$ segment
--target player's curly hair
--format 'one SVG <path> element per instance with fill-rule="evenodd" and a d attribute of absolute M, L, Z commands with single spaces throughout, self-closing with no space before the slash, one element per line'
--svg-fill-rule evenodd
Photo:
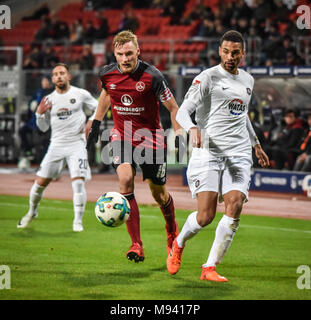
<path fill-rule="evenodd" d="M 229 41 L 234 42 L 241 43 L 242 47 L 243 50 L 244 48 L 244 39 L 241 33 L 235 30 L 229 30 L 223 35 L 220 41 L 220 46 L 222 45 L 223 41 Z"/>
<path fill-rule="evenodd" d="M 131 31 L 129 30 L 125 30 L 127 31 L 122 31 L 117 34 L 113 39 L 113 46 L 114 48 L 117 46 L 123 45 L 128 42 L 132 41 L 136 48 L 137 46 L 137 49 L 139 45 L 138 44 L 137 36 Z"/>

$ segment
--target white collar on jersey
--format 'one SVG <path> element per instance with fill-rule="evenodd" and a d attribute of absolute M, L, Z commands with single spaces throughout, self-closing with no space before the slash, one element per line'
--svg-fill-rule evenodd
<path fill-rule="evenodd" d="M 218 66 L 219 71 L 224 75 L 232 77 L 233 79 L 237 79 L 235 78 L 239 77 L 240 73 L 240 71 L 238 68 L 238 74 L 233 74 L 224 69 L 221 65 L 220 63 Z"/>

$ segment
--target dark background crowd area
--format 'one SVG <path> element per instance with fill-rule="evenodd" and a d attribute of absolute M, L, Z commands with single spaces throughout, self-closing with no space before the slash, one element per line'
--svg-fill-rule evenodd
<path fill-rule="evenodd" d="M 234 29 L 242 33 L 245 38 L 260 38 L 260 44 L 259 53 L 260 57 L 256 64 L 262 66 L 285 65 L 306 65 L 305 57 L 297 51 L 296 45 L 298 37 L 310 37 L 310 29 L 298 29 L 296 23 L 298 15 L 296 11 L 298 5 L 303 4 L 310 5 L 311 1 L 269 0 L 239 0 L 233 1 L 205 0 L 149 0 L 145 1 L 131 0 L 110 1 L 106 0 L 87 0 L 77 4 L 69 19 L 70 12 L 66 12 L 66 8 L 70 11 L 70 4 L 60 13 L 53 10 L 53 5 L 45 3 L 31 15 L 23 17 L 23 21 L 33 21 L 36 27 L 28 44 L 23 42 L 25 56 L 24 69 L 49 68 L 63 58 L 60 46 L 72 46 L 78 49 L 73 53 L 67 55 L 70 63 L 76 62 L 82 70 L 90 70 L 94 67 L 95 63 L 91 48 L 92 44 L 111 39 L 119 31 L 128 29 L 138 34 L 141 41 L 151 36 L 157 36 L 159 40 L 171 37 L 163 26 L 157 25 L 149 28 L 145 27 L 147 16 L 143 17 L 147 10 L 157 10 L 158 16 L 163 18 L 160 23 L 170 26 L 180 27 L 181 33 L 184 29 L 189 44 L 191 39 L 195 41 L 218 38 L 227 30 Z M 200 51 L 197 59 L 191 59 L 191 55 L 186 56 L 187 59 L 177 59 L 173 62 L 210 66 L 218 63 L 217 46 L 207 48 L 198 46 L 192 50 L 194 57 L 197 49 Z M 109 63 L 113 58 L 111 48 L 107 48 L 105 60 Z M 160 69 L 164 70 L 170 68 L 168 59 L 164 59 Z M 155 55 L 152 60 L 156 64 L 157 56 Z M 76 12 L 76 19 L 71 17 Z M 180 40 L 175 36 L 174 41 Z M 208 49 L 209 54 L 205 54 Z M 19 40 L 25 41 L 25 38 Z"/>
<path fill-rule="evenodd" d="M 297 40 L 310 38 L 310 29 L 298 29 L 296 23 L 298 15 L 296 11 L 299 5 L 304 4 L 311 8 L 311 1 L 277 0 L 238 0 L 234 1 L 204 0 L 120 0 L 116 1 L 100 0 L 88 0 L 67 4 L 56 12 L 50 2 L 44 4 L 30 15 L 24 16 L 17 26 L 26 23 L 33 30 L 23 30 L 23 38 L 16 32 L 16 38 L 6 37 L 0 32 L 4 46 L 8 40 L 22 45 L 24 51 L 23 66 L 24 70 L 50 69 L 58 62 L 65 62 L 79 70 L 91 72 L 96 71 L 96 54 L 93 49 L 96 44 L 109 43 L 115 34 L 123 30 L 131 30 L 138 35 L 142 53 L 142 58 L 154 64 L 162 71 L 170 70 L 170 63 L 168 59 L 170 47 L 161 42 L 170 39 L 174 41 L 174 58 L 173 63 L 209 67 L 219 63 L 217 51 L 219 39 L 226 30 L 233 29 L 238 30 L 247 39 L 260 39 L 258 66 L 306 66 L 306 57 L 297 51 Z M 296 109 L 282 110 L 278 115 L 276 110 L 267 108 L 267 110 L 252 110 L 249 114 L 256 132 L 264 149 L 271 159 L 271 168 L 280 170 L 311 171 L 311 114 L 307 112 L 301 113 Z M 111 46 L 106 45 L 104 57 L 100 64 L 110 63 L 114 60 Z M 206 45 L 204 41 L 216 38 L 216 46 Z M 33 128 L 23 128 L 28 135 Z M 31 150 L 26 141 L 24 151 Z M 254 167 L 258 167 L 255 156 Z M 21 136 L 26 136 L 22 130 Z"/>
<path fill-rule="evenodd" d="M 311 172 L 311 111 L 302 114 L 298 109 L 272 110 L 269 108 L 263 109 L 263 122 L 259 121 L 259 113 L 255 110 L 250 111 L 249 114 L 253 127 L 259 139 L 264 150 L 269 156 L 271 163 L 270 169 L 271 168 L 279 170 L 283 170 Z M 254 167 L 260 167 L 254 154 L 253 154 Z"/>

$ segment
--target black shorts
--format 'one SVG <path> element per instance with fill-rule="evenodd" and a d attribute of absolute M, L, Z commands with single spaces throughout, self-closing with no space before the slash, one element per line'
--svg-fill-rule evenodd
<path fill-rule="evenodd" d="M 143 180 L 149 179 L 155 184 L 159 185 L 163 185 L 166 183 L 167 165 L 166 161 L 167 155 L 167 148 L 156 150 L 144 148 L 144 149 L 135 148 L 129 143 L 125 141 L 115 141 L 111 142 L 113 165 L 114 169 L 117 170 L 118 166 L 123 163 L 127 163 L 131 164 L 136 173 L 137 165 L 141 168 L 143 175 Z"/>

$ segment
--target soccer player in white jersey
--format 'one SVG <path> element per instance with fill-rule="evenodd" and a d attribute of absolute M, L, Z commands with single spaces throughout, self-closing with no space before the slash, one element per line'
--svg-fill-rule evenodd
<path fill-rule="evenodd" d="M 73 231 L 78 232 L 83 231 L 83 227 L 82 220 L 86 202 L 85 180 L 90 178 L 90 170 L 87 157 L 85 128 L 86 116 L 83 110 L 84 106 L 94 113 L 97 106 L 97 100 L 86 90 L 75 87 L 70 84 L 71 77 L 67 64 L 59 63 L 52 69 L 52 81 L 55 86 L 55 90 L 49 95 L 43 98 L 36 111 L 36 120 L 38 128 L 45 133 L 51 126 L 51 139 L 48 151 L 41 163 L 34 183 L 30 191 L 29 200 L 29 208 L 28 212 L 19 222 L 17 228 L 26 228 L 32 220 L 38 216 L 38 207 L 44 190 L 52 180 L 58 178 L 63 168 L 67 164 L 72 182 L 74 214 L 73 227 Z"/>
<path fill-rule="evenodd" d="M 170 274 L 176 274 L 180 268 L 182 253 L 187 241 L 195 235 L 203 228 L 212 222 L 215 216 L 218 198 L 225 203 L 225 213 L 219 222 L 216 229 L 215 238 L 207 260 L 202 266 L 201 280 L 206 280 L 224 282 L 228 280 L 216 272 L 216 265 L 220 263 L 231 243 L 234 235 L 238 228 L 243 202 L 247 201 L 252 161 L 252 145 L 255 149 L 255 152 L 261 166 L 265 167 L 269 165 L 269 159 L 262 149 L 248 118 L 248 105 L 250 101 L 254 82 L 253 77 L 238 66 L 245 53 L 243 37 L 238 31 L 228 31 L 221 38 L 219 52 L 221 63 L 204 71 L 194 79 L 177 114 L 176 120 L 190 135 L 190 142 L 193 147 L 192 155 L 188 167 L 187 176 L 192 197 L 197 199 L 197 210 L 189 215 L 180 233 L 175 240 L 171 251 L 167 259 L 167 268 Z M 192 121 L 190 115 L 196 110 L 196 126 Z"/>

